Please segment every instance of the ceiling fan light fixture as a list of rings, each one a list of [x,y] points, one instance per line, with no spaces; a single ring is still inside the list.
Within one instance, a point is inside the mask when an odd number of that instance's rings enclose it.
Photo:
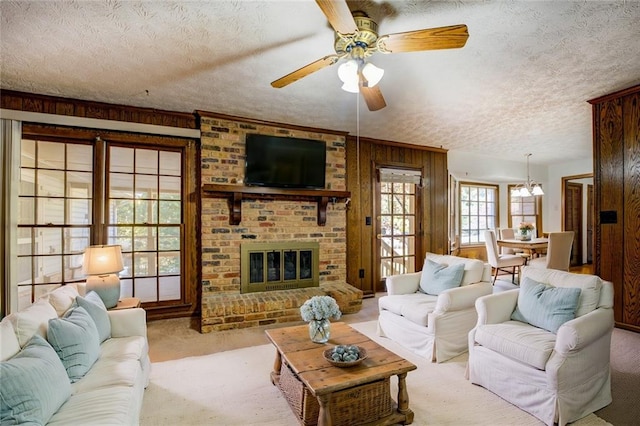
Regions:
[[[341,81],[346,84],[354,83],[357,85],[359,80],[358,77],[358,72],[359,64],[355,59],[351,59],[346,62],[340,65],[338,69],[338,75]]]
[[[373,87],[379,83],[384,74],[384,70],[376,66],[369,62],[363,68],[362,73],[367,81],[367,87]]]
[[[341,87],[344,91],[352,93],[359,93],[359,85],[357,81],[352,81],[348,82],[345,82]]]

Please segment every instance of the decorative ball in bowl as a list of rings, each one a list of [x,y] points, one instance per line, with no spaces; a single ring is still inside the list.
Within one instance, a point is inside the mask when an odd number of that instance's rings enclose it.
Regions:
[[[353,345],[338,345],[323,351],[323,355],[326,360],[333,365],[339,367],[352,367],[358,365],[367,358],[367,353],[365,349],[359,346]]]

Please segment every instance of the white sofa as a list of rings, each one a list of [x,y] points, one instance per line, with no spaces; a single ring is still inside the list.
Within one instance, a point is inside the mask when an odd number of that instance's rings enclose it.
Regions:
[[[612,283],[601,280],[598,276],[575,274],[556,270],[523,267],[521,288],[502,292],[480,298],[476,301],[478,323],[469,334],[469,346],[468,377],[472,383],[480,385],[551,426],[556,423],[560,426],[573,422],[611,403],[610,364],[610,344],[614,324]],[[568,296],[565,289],[573,292]]]
[[[389,276],[386,280],[387,295],[379,298],[378,334],[391,339],[419,355],[435,362],[442,362],[468,351],[468,332],[476,325],[477,317],[474,303],[477,298],[492,293],[491,274],[491,267],[481,261],[453,256],[427,253],[424,263],[428,260],[445,265],[464,264],[464,271],[460,286],[442,291],[438,295],[426,294],[419,290],[423,272]]]
[[[1,391],[2,425],[21,423],[30,419],[35,424],[62,425],[138,425],[144,390],[149,382],[150,364],[149,360],[145,311],[140,308],[106,311],[94,310],[100,303],[86,304],[96,298],[95,294],[85,296],[83,287],[72,284],[58,288],[21,311],[10,314],[0,322],[0,348],[3,382]],[[96,361],[87,363],[88,371],[75,370],[75,357],[82,356],[82,345],[95,345]],[[99,340],[87,339],[87,333],[100,333]],[[61,356],[70,361],[63,365]],[[87,317],[92,311],[96,320]],[[19,399],[26,400],[25,406]],[[83,296],[78,302],[76,296]]]

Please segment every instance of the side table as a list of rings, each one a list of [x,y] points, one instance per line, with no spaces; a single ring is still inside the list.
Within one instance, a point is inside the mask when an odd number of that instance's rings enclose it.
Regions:
[[[141,302],[139,298],[133,297],[127,297],[129,298],[124,298],[118,301],[117,305],[115,307],[108,309],[111,310],[115,310],[128,309],[137,308],[141,306]]]

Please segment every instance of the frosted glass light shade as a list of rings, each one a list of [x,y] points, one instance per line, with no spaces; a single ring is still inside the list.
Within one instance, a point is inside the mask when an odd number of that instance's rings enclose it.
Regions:
[[[344,63],[339,66],[338,71],[338,75],[341,81],[346,84],[353,83],[358,84],[358,64],[356,60],[352,59]]]
[[[532,194],[535,195],[544,195],[544,193],[540,185],[535,185],[532,190]]]
[[[346,82],[341,86],[342,90],[352,93],[359,93],[359,86],[358,82]]]
[[[371,63],[367,63],[364,67],[362,71],[363,75],[367,81],[369,87],[374,87],[380,81],[384,74],[384,70],[376,66]]]
[[[523,197],[527,197],[531,196],[531,194],[529,190],[525,187],[524,187],[520,189],[520,196]]]

